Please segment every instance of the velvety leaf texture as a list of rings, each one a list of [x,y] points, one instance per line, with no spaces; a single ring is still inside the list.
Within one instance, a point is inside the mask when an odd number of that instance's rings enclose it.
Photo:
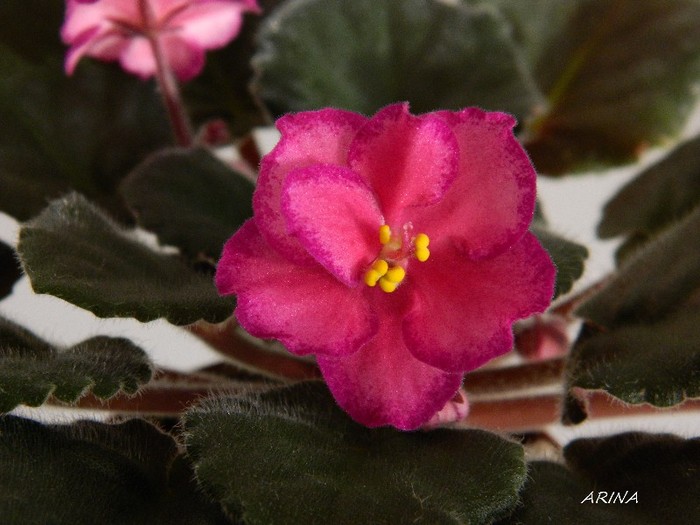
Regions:
[[[216,259],[220,254],[224,243],[252,214],[252,195],[254,188],[252,183],[204,150],[167,150],[151,157],[137,168],[123,183],[120,191],[141,226],[156,233],[162,242],[177,246],[190,255],[205,254]]]
[[[659,235],[643,249],[639,251],[620,268],[615,277],[603,290],[579,308],[578,314],[600,325],[609,329],[625,325],[656,321],[673,312],[683,308],[689,302],[697,304],[697,292],[700,287],[700,252],[697,241],[700,237],[700,206],[682,220]]]
[[[51,294],[88,310],[101,317],[132,317],[145,322],[163,317],[175,324],[187,324],[203,319],[214,322],[221,321],[232,313],[232,300],[219,298],[210,276],[195,273],[175,257],[155,252],[136,240],[109,219],[83,197],[75,193],[53,202],[37,217],[21,228],[18,249],[25,270],[36,292]]]
[[[697,329],[700,316],[697,297],[700,286],[700,255],[695,240],[700,238],[700,207],[690,215],[632,256],[603,290],[579,308],[577,314],[592,321],[592,325],[574,346],[567,368],[568,386],[589,389],[602,389],[629,403],[647,402],[657,406],[670,406],[700,395],[700,340]]]
[[[679,133],[696,98],[695,84],[700,73],[700,4],[692,0],[590,0],[582,2],[541,55],[535,73],[540,89],[547,94],[547,103],[543,112],[530,121],[524,139],[526,147],[539,171],[549,174],[560,174],[572,169],[580,169],[632,160],[648,145],[658,143]]]
[[[444,109],[458,109],[473,105],[492,110],[505,110],[521,116],[527,114],[537,100],[537,93],[511,38],[508,26],[496,10],[485,6],[447,5],[440,2],[417,0],[292,0],[274,12],[260,29],[259,50],[252,60],[257,73],[253,88],[275,117],[287,112],[333,106],[369,114],[392,102],[407,100],[415,113]]]
[[[117,217],[126,219],[128,215],[115,195],[118,181],[149,152],[166,145],[171,138],[160,102],[151,86],[134,80],[112,67],[87,61],[80,66],[73,77],[64,76],[62,55],[50,55],[40,63],[30,63],[0,44],[0,121],[4,123],[0,130],[0,209],[21,220],[25,220],[41,210],[51,198],[56,198],[71,187],[93,198]]]
[[[0,241],[0,300],[7,296],[11,293],[15,283],[23,274],[14,249]]]
[[[478,430],[439,430],[428,432],[403,433],[388,429],[371,430],[354,423],[337,408],[323,383],[302,383],[291,387],[226,399],[209,400],[186,415],[187,449],[194,462],[198,479],[207,492],[220,501],[229,514],[249,524],[287,523],[388,524],[422,522],[439,524],[488,523],[495,517],[504,513],[517,502],[517,492],[524,480],[525,471],[522,447],[493,434]]]
[[[69,348],[58,350],[22,328],[0,317],[0,412],[8,412],[18,405],[41,406],[51,394],[60,401],[72,403],[90,391],[98,397],[107,399],[122,391],[128,394],[136,393],[140,385],[148,382],[152,375],[151,365],[145,353],[126,339],[100,336],[91,338]]]
[[[605,205],[603,218],[598,227],[598,235],[603,238],[610,238],[620,235],[651,234],[680,219],[694,207],[700,204],[700,136],[679,146],[667,156],[643,171],[626,185]]]
[[[0,514],[4,523],[30,525],[67,525],[124,524],[142,525],[158,523],[189,525],[223,525],[229,523],[215,507],[205,501],[191,481],[192,470],[179,453],[174,440],[143,420],[133,420],[117,425],[85,421],[70,425],[45,426],[37,422],[12,416],[0,416]]]
[[[532,225],[531,231],[536,235],[543,247],[547,250],[557,269],[556,285],[554,296],[555,298],[570,291],[573,285],[581,276],[584,270],[584,263],[588,256],[588,252],[587,248],[572,241],[570,241],[550,231],[539,221]]]
[[[675,436],[637,433],[627,433],[603,438],[581,439],[571,442],[564,450],[567,466],[545,462],[536,462],[530,465],[527,481],[522,493],[522,503],[513,515],[498,524],[539,525],[545,523],[575,523],[579,525],[620,524],[655,524],[670,523],[682,525],[696,524],[700,511],[700,503],[697,496],[700,490],[700,439],[684,440]]]

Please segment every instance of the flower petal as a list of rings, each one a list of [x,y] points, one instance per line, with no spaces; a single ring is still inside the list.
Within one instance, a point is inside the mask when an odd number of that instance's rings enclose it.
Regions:
[[[413,219],[415,224],[433,239],[454,241],[472,258],[487,257],[499,253],[515,242],[528,227],[534,214],[536,174],[524,150],[514,137],[512,131],[515,121],[509,114],[486,112],[476,108],[469,108],[457,113],[447,112],[438,113],[451,126],[459,144],[460,156],[459,176],[442,201],[429,209],[418,210]]]
[[[462,375],[446,372],[430,366],[414,358],[403,343],[401,332],[401,314],[395,311],[407,298],[400,289],[390,296],[377,291],[379,303],[375,305],[378,312],[384,312],[380,318],[379,332],[357,352],[349,356],[338,358],[319,356],[318,364],[329,387],[339,405],[356,421],[369,427],[391,425],[403,430],[416,429],[429,420],[454,396],[462,381]]]
[[[286,176],[291,170],[321,163],[327,163],[346,166],[348,145],[357,131],[367,119],[356,113],[332,109],[325,109],[319,111],[290,114],[279,119],[276,124],[282,136],[275,148],[263,159],[253,201],[253,208],[257,223],[263,236],[276,250],[297,263],[311,264],[313,260],[295,238],[289,236],[281,213],[280,202],[283,182]]]
[[[120,59],[120,63],[125,70],[138,76],[143,79],[149,78],[155,74],[157,69],[156,62],[150,43],[145,37],[139,36],[134,36],[129,42],[122,52]]]
[[[281,204],[289,233],[297,237],[306,250],[325,268],[348,286],[357,286],[364,272],[378,255],[380,246],[378,236],[379,227],[384,223],[374,195],[361,178],[348,168],[325,164],[319,164],[292,171],[287,177],[284,185]]]
[[[377,319],[365,297],[357,290],[347,288],[319,266],[299,266],[284,259],[267,244],[252,218],[225,245],[216,272],[216,284],[221,295],[239,294],[235,314],[241,325],[255,337],[279,339],[289,350],[298,355],[313,353],[335,356],[347,355],[355,351],[377,332]]]
[[[173,16],[168,22],[168,27],[178,28],[178,36],[202,49],[211,49],[223,47],[239,34],[242,23],[242,18],[244,11],[253,11],[255,6],[248,2],[244,2],[227,0],[223,1],[210,0],[205,2],[192,3],[185,9]]]
[[[180,38],[179,34],[174,35],[163,35],[160,40],[166,58],[173,72],[179,80],[184,82],[190,80],[198,75],[202,71],[205,61],[205,51],[199,46],[186,41]]]
[[[425,263],[411,265],[409,273],[416,298],[412,310],[404,320],[404,336],[411,353],[420,360],[443,370],[455,372],[469,371],[510,350],[513,342],[512,323],[516,320],[546,309],[553,296],[555,269],[547,253],[532,234],[526,233],[521,240],[509,250],[494,258],[475,260],[468,259],[455,247],[436,250]]]
[[[407,103],[390,105],[378,112],[357,134],[350,147],[348,162],[351,168],[360,174],[376,192],[383,212],[390,224],[401,222],[403,208],[428,205],[440,200],[457,175],[458,157],[458,144],[450,128],[440,117],[433,114],[414,116],[409,113]]]

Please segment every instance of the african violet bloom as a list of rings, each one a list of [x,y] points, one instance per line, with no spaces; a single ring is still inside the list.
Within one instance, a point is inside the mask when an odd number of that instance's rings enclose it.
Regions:
[[[552,296],[555,271],[551,259],[528,229],[534,210],[535,174],[527,156],[512,134],[515,119],[503,113],[489,113],[473,108],[412,116],[406,103],[388,106],[371,118],[335,109],[286,115],[276,123],[282,137],[272,152],[264,158],[254,199],[254,215],[225,245],[215,278],[220,293],[239,295],[235,315],[242,326],[255,336],[280,339],[295,355],[316,354],[318,365],[338,404],[359,422],[371,427],[389,424],[401,429],[415,429],[432,418],[457,393],[465,373],[508,351],[512,345],[512,322],[546,308]]]
[[[244,11],[259,12],[257,0],[67,0],[66,17],[61,33],[64,42],[71,46],[66,58],[65,67],[67,73],[71,75],[82,56],[89,56],[107,61],[119,60],[124,69],[143,78],[151,77],[156,73],[157,63],[149,39],[153,38],[158,43],[166,60],[177,77],[183,81],[191,79],[200,73],[204,65],[204,50],[222,47],[236,37],[241,26]]]

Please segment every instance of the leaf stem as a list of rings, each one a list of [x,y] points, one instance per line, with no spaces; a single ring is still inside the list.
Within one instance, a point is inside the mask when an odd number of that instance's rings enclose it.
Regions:
[[[156,79],[159,86],[159,90],[169,117],[170,123],[178,145],[189,148],[193,143],[192,128],[180,93],[179,86],[164,52],[161,41],[158,37],[159,29],[155,14],[150,4],[150,0],[139,0],[139,7],[145,29],[145,36],[149,41],[156,63]]]

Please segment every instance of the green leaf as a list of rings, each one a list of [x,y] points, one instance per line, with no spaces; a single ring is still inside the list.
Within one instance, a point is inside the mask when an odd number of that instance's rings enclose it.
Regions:
[[[695,524],[700,513],[700,503],[696,495],[700,492],[700,439],[684,440],[675,436],[637,433],[626,433],[604,438],[574,440],[563,451],[568,466],[545,462],[536,462],[531,465],[522,495],[522,503],[513,515],[498,524],[539,525],[545,523],[574,523],[581,525],[651,523]]]
[[[643,171],[626,185],[605,205],[603,218],[598,227],[599,237],[608,238],[624,235],[647,237],[681,218],[700,203],[700,136],[679,146],[663,159]]]
[[[34,62],[42,62],[49,55],[61,55],[68,49],[61,42],[59,31],[64,18],[65,6],[64,2],[41,0],[3,0],[0,4],[0,20],[11,22],[0,25],[0,45],[6,46],[24,59]],[[31,27],[31,31],[27,31],[27,27]]]
[[[17,255],[14,249],[0,241],[0,300],[11,294],[15,283],[22,275],[22,271],[19,263],[17,259]]]
[[[83,197],[76,193],[53,202],[39,216],[25,224],[20,231],[18,251],[35,292],[51,294],[88,310],[100,317],[133,317],[144,322],[164,317],[173,324],[184,325],[203,319],[213,322],[220,322],[231,314],[233,306],[232,301],[218,296],[211,277],[195,273],[175,257],[155,252],[136,240],[125,230],[116,225]]]
[[[136,80],[109,66],[88,61],[82,63],[73,77],[67,78],[63,72],[61,55],[52,55],[40,63],[29,63],[0,44],[0,129],[0,209],[21,220],[26,220],[41,210],[51,198],[55,198],[72,188],[95,200],[117,217],[128,220],[129,216],[115,193],[120,179],[147,154],[166,145],[171,139],[161,104],[151,85]]]
[[[530,121],[525,137],[525,145],[539,171],[550,174],[560,174],[569,170],[632,161],[647,146],[660,143],[679,133],[697,97],[695,86],[700,72],[700,4],[692,0],[590,0],[582,2],[567,24],[542,53],[535,74],[539,86],[547,95],[547,104],[543,113]]]
[[[148,525],[158,523],[181,525],[223,525],[229,523],[214,506],[204,501],[191,480],[193,475],[190,467],[179,453],[177,445],[171,438],[143,420],[133,420],[117,425],[109,425],[88,421],[66,426],[55,425],[45,426],[37,422],[11,416],[1,416],[0,421],[0,513],[4,522],[28,525],[70,525],[119,524]]]
[[[330,106],[371,114],[387,104],[404,100],[409,101],[415,113],[477,105],[492,110],[505,110],[521,116],[528,113],[538,96],[511,39],[508,26],[494,9],[420,0],[291,0],[269,17],[259,33],[260,47],[253,60],[257,74],[253,88],[275,116],[291,111],[309,110]]]
[[[582,276],[584,269],[584,262],[588,256],[588,252],[587,248],[574,242],[568,240],[548,230],[542,221],[535,221],[530,229],[536,235],[543,247],[547,250],[557,269],[557,273],[554,297],[555,298],[570,291],[574,283]]]
[[[57,349],[15,324],[0,317],[0,412],[8,412],[18,405],[41,406],[51,394],[57,399],[72,404],[90,391],[99,398],[107,399],[117,394],[120,390],[128,394],[135,394],[141,384],[145,384],[151,379],[152,373],[150,362],[146,354],[127,339],[100,336],[92,338],[66,349]]]
[[[697,306],[673,314],[665,319],[654,323],[622,327],[610,332],[604,332],[584,340],[573,349],[568,368],[569,386],[592,390],[602,389],[624,401],[633,404],[646,403],[662,407],[672,406],[684,402],[687,398],[700,397],[700,338],[697,333],[700,322],[700,310]]]
[[[605,288],[578,309],[577,314],[592,322],[574,346],[567,368],[568,386],[573,397],[586,397],[571,388],[602,389],[628,403],[648,403],[658,406],[672,406],[690,397],[700,397],[700,340],[697,329],[700,318],[697,299],[700,286],[700,253],[694,240],[700,238],[700,206],[694,212],[631,256]],[[581,410],[580,404],[572,403],[572,410]],[[564,416],[570,417],[567,408]]]
[[[700,288],[700,251],[696,242],[700,237],[700,206],[672,227],[667,229],[628,259],[608,285],[599,293],[580,307],[577,313],[601,326],[611,329],[620,326],[657,321],[675,311],[682,309],[685,303],[692,301]]]
[[[123,183],[121,192],[141,226],[156,233],[162,242],[177,246],[190,255],[205,254],[216,259],[220,254],[224,243],[252,214],[252,195],[254,188],[252,183],[204,150],[166,150],[152,156],[139,166]]]
[[[522,447],[493,434],[478,430],[439,430],[428,432],[403,433],[390,429],[368,429],[353,422],[336,407],[323,383],[302,383],[291,387],[224,399],[208,400],[186,415],[187,449],[194,461],[198,479],[207,492],[220,501],[229,514],[249,524],[287,523],[323,524],[390,523],[486,523],[515,504],[525,473]]]

